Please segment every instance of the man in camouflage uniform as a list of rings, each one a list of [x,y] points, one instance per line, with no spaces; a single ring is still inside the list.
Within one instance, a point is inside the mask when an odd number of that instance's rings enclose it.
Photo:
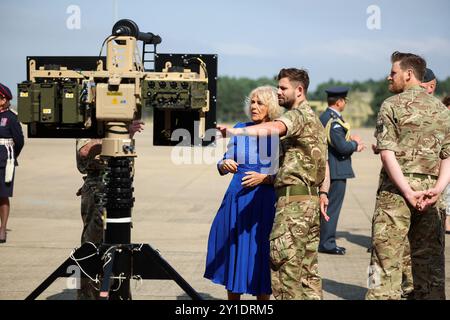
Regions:
[[[101,208],[95,203],[95,197],[98,193],[102,185],[102,178],[101,174],[104,167],[103,163],[99,156],[101,152],[101,145],[102,141],[98,139],[76,139],[76,157],[77,167],[80,172],[85,175],[83,185],[76,194],[81,197],[81,215],[83,223],[83,229],[81,237],[81,243],[90,242],[96,245],[101,244],[103,237],[103,224]],[[98,292],[95,288],[95,284],[87,278],[80,278],[80,290],[77,292],[79,300],[91,300],[98,299]]]
[[[408,242],[410,246],[414,290],[409,297],[415,299],[445,299],[444,244],[444,217],[438,207],[433,204],[448,182],[450,166],[450,112],[443,107],[442,103],[419,86],[425,72],[426,63],[422,58],[413,54],[394,52],[391,57],[392,65],[391,73],[388,78],[390,91],[398,94],[385,100],[378,114],[376,131],[377,147],[380,151],[383,167],[381,172],[375,210],[372,223],[372,250],[369,277],[369,288],[366,299],[402,299],[402,280],[404,255]]]
[[[272,276],[272,286],[273,294],[276,299],[322,299],[322,285],[318,270],[318,247],[320,236],[320,211],[326,217],[327,193],[329,186],[329,177],[325,180],[327,170],[327,140],[324,129],[320,121],[310,107],[306,99],[309,78],[306,70],[293,69],[281,69],[278,78],[278,97],[280,105],[285,107],[289,110],[282,116],[274,121],[244,128],[219,128],[223,132],[239,135],[269,135],[276,131],[281,138],[281,147],[280,168],[274,182],[277,195],[277,199],[275,219],[270,238],[270,249]],[[319,186],[322,191],[319,204]]]
[[[403,263],[402,286],[402,297],[408,299],[413,291],[414,290],[411,260],[410,253],[409,241],[406,241],[402,265]],[[427,68],[426,67],[424,77],[420,85],[429,94],[434,95],[436,89],[437,83],[434,73],[431,69]],[[444,194],[441,198],[439,206],[440,210],[446,210],[446,205],[444,199],[445,191]]]
[[[102,140],[98,139],[76,139],[76,155],[77,167],[80,173],[84,174],[84,183],[77,193],[77,196],[81,196],[81,213],[83,224],[83,229],[81,237],[81,243],[90,242],[98,244],[102,241],[103,235],[103,225],[101,212],[99,210],[98,206],[96,206],[94,196],[99,192],[102,182],[101,172],[104,168],[104,164],[100,157]]]
[[[96,197],[100,191],[102,186],[102,173],[105,165],[100,158],[102,147],[102,139],[76,139],[76,157],[77,167],[81,174],[85,174],[83,186],[77,191],[77,196],[81,196],[81,215],[83,223],[83,229],[81,237],[81,244],[88,242],[98,245],[103,242],[103,220],[101,208],[96,202]],[[95,285],[89,278],[80,278],[80,289],[77,293],[79,300],[93,300],[99,298],[98,285]],[[131,139],[135,132],[140,132],[143,128],[143,122],[135,119],[129,127]]]

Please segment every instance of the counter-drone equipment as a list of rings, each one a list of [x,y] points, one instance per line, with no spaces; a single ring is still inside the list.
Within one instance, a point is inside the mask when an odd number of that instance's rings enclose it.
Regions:
[[[206,145],[212,142],[205,138],[205,131],[215,127],[217,56],[201,54],[157,54],[156,47],[161,41],[161,37],[150,32],[142,33],[133,21],[126,19],[117,22],[113,27],[111,35],[104,40],[99,56],[80,57],[27,56],[27,80],[18,85],[18,114],[20,122],[27,124],[28,138],[102,138],[101,158],[107,164],[103,176],[103,190],[98,196],[98,205],[103,215],[104,225],[103,243],[93,246],[86,243],[79,248],[26,299],[34,299],[41,293],[58,277],[68,277],[67,268],[75,264],[80,268],[82,277],[101,278],[100,297],[106,299],[131,299],[129,280],[133,278],[144,279],[173,279],[192,299],[201,299],[197,292],[148,244],[131,244],[131,209],[134,203],[132,182],[133,160],[136,156],[134,140],[130,138],[129,125],[134,119],[141,119],[143,106],[153,110],[153,144],[158,145]],[[177,135],[178,140],[172,140],[172,133],[178,129],[185,129],[186,136]],[[139,54],[138,41],[142,41],[142,59]],[[100,55],[106,44],[106,58]],[[144,68],[149,64],[153,64],[151,68]]]

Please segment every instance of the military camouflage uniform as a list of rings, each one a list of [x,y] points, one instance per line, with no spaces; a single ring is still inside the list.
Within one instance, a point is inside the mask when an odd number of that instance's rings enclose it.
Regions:
[[[81,174],[85,174],[83,185],[78,192],[77,195],[81,195],[81,215],[83,223],[83,229],[81,237],[81,243],[91,242],[97,245],[102,242],[103,234],[103,226],[102,215],[98,207],[95,202],[95,195],[98,194],[101,183],[101,170],[103,169],[103,165],[98,158],[81,158],[79,154],[80,149],[90,142],[90,139],[77,139],[76,144],[76,155],[77,167]],[[94,289],[94,285],[88,278],[81,278],[81,287],[78,293],[78,299],[82,300],[87,299],[98,299],[98,291]]]
[[[413,281],[413,290],[408,297],[415,299],[445,299],[444,226],[445,217],[437,204],[422,213],[410,206],[382,168],[372,224],[372,250],[367,299],[400,299],[409,292],[402,292],[408,289]],[[378,115],[376,133],[378,150],[389,150],[393,151],[407,181],[413,190],[425,190],[434,186],[439,173],[440,159],[445,159],[450,156],[450,111],[443,107],[442,103],[418,86],[414,86],[401,93],[385,100]]]
[[[310,195],[298,196],[279,196],[277,201],[275,218],[273,227],[270,237],[270,251],[272,275],[272,286],[273,294],[276,299],[322,299],[322,285],[318,270],[318,247],[320,236],[320,211],[318,197]],[[282,122],[286,125],[287,131],[286,136],[281,139],[281,151],[280,168],[276,177],[274,184],[277,191],[289,186],[300,186],[309,187],[310,190],[317,189],[324,180],[327,156],[327,140],[323,126],[306,101],[297,106],[287,112],[277,120]]]

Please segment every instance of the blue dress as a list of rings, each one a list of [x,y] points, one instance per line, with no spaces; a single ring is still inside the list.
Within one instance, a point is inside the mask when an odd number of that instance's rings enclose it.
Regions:
[[[263,184],[249,188],[241,187],[242,179],[247,171],[254,171],[267,174],[273,174],[271,158],[275,156],[271,146],[270,139],[254,137],[239,136],[231,138],[225,158],[233,159],[239,164],[237,173],[235,173],[225,194],[223,200],[212,224],[209,236],[206,263],[205,277],[216,283],[224,285],[226,289],[234,293],[245,293],[254,295],[271,294],[270,264],[269,249],[269,238],[274,219],[276,198],[273,185]],[[253,123],[238,123],[235,128],[253,125]]]

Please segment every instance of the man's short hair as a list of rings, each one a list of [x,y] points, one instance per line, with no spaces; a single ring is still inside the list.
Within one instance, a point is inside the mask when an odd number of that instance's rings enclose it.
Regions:
[[[287,78],[292,82],[299,82],[303,89],[306,95],[309,85],[309,76],[307,71],[303,69],[291,68],[284,68],[282,69],[281,69],[277,77],[278,81],[279,80],[283,78]]]
[[[391,55],[391,63],[400,62],[400,68],[404,71],[408,69],[412,69],[415,76],[417,80],[422,81],[424,77],[426,70],[426,61],[421,57],[417,55],[410,53],[404,53],[396,51]]]
[[[332,106],[336,104],[340,99],[346,99],[343,97],[327,97],[327,102],[328,106]]]

